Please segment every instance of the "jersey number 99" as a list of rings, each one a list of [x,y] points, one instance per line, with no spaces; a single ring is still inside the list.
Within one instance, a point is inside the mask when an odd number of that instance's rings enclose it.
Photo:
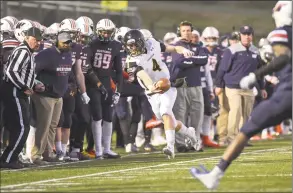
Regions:
[[[110,66],[111,58],[111,54],[96,53],[95,55],[94,64],[93,66],[97,68],[99,68],[108,69]]]
[[[153,71],[161,71],[161,69],[159,65],[155,59],[152,59],[153,65]]]

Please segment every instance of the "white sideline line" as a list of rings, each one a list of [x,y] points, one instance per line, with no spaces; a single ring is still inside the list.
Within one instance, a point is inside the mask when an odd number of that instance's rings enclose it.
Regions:
[[[146,169],[160,167],[164,166],[175,165],[181,163],[185,163],[199,161],[215,159],[223,157],[221,156],[213,156],[215,157],[202,158],[184,161],[175,162],[171,163],[160,164],[151,166],[139,167],[126,169],[110,171],[83,175],[67,177],[54,179],[45,180],[32,182],[19,184],[3,186],[1,187],[2,191],[4,189],[9,189],[22,186],[32,185],[45,183],[50,182],[54,182],[62,180],[67,180],[81,178],[96,176],[107,174],[111,174],[115,173],[133,171],[137,170]],[[271,149],[259,150],[243,153],[242,154],[242,155],[251,154],[262,152],[265,152],[279,150],[284,149],[286,148],[284,147],[282,148],[277,148]],[[289,148],[287,147],[286,147],[287,150]]]
[[[91,159],[89,160],[74,161],[68,162],[63,162],[54,164],[50,164],[41,166],[37,166],[29,167],[21,169],[9,170],[10,169],[5,170],[1,170],[1,173],[13,172],[17,172],[29,170],[41,168],[45,168],[55,166],[62,166],[74,164],[79,163],[87,162],[98,161],[95,159]],[[163,153],[160,151],[157,151],[153,152],[146,152],[142,153],[128,154],[120,157],[123,158],[128,157],[132,157],[140,155],[144,155],[155,154]]]

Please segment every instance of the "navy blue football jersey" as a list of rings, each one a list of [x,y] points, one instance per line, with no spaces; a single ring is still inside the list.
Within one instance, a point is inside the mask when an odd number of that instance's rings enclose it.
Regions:
[[[110,78],[112,75],[113,68],[115,70],[117,75],[118,73],[122,78],[122,65],[121,52],[123,51],[121,42],[115,41],[111,41],[107,43],[105,43],[99,40],[100,39],[96,39],[89,43],[89,44],[87,49],[83,50],[83,54],[86,54],[88,62],[87,63],[91,65],[91,67],[106,88],[110,88]]]

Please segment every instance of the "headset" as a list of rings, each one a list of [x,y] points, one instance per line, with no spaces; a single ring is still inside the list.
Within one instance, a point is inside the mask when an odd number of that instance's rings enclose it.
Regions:
[[[191,28],[191,33],[194,29],[192,23],[188,21],[182,21],[177,28],[177,32],[176,33],[178,37],[181,37],[180,28],[182,25],[190,26]]]

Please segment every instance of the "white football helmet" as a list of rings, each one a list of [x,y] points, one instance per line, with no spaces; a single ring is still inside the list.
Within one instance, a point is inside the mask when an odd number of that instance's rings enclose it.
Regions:
[[[215,27],[209,26],[211,27],[207,27],[203,30],[202,34],[202,38],[201,36],[203,42],[205,46],[214,46],[218,45],[219,33],[219,32]],[[208,41],[207,39],[209,38],[213,39],[212,41],[210,40]]]
[[[6,19],[10,21],[13,25],[13,26],[17,24],[18,21],[19,20],[12,16],[7,16],[2,19]]]
[[[28,30],[29,28],[34,27],[35,27],[34,23],[31,20],[25,19],[18,21],[14,28],[15,28],[14,33],[14,34],[16,38],[19,42],[23,42],[25,37],[25,36],[24,32]]]
[[[274,53],[273,55],[273,50],[271,45],[269,44],[265,44],[267,45],[263,45],[259,50],[260,56],[262,60],[266,63],[270,62],[272,60]]]
[[[131,30],[130,28],[126,27],[122,26],[124,27],[120,27],[117,31],[115,35],[115,38],[113,38],[117,41],[121,42],[121,44],[123,40],[126,33]]]
[[[199,37],[200,37],[200,33],[196,30],[193,30],[192,33],[193,34],[198,36]]]
[[[56,35],[59,31],[59,29],[60,23],[55,23],[51,24],[48,28],[51,28]]]
[[[8,20],[6,19],[1,19],[0,22],[0,28],[1,40],[2,42],[3,38],[9,37],[13,37],[14,33],[13,34],[14,28],[13,24]]]
[[[78,42],[82,44],[86,44],[90,42],[91,39],[94,34],[90,26],[91,25],[89,25],[85,23],[78,22],[77,24],[78,30],[79,28],[80,33],[79,37]]]
[[[91,18],[90,18],[86,16],[83,16],[79,17],[76,21],[76,22],[78,25],[85,24],[89,25],[92,31],[94,31],[94,24]]]
[[[106,41],[104,42],[111,41],[114,39],[116,28],[115,24],[109,19],[102,19],[97,23],[96,28],[96,32],[98,37],[100,41]]]
[[[269,45],[269,42],[267,38],[262,38],[260,39],[258,44],[259,48],[261,48],[266,45]]]
[[[291,25],[292,23],[292,1],[278,1],[273,9],[273,12],[272,17],[274,18],[275,22],[277,28],[287,25]]]
[[[168,34],[167,32],[163,38],[164,43],[168,44],[174,41],[175,39],[176,37],[177,39],[177,35],[176,34],[172,32],[168,32]]]
[[[79,30],[78,30],[76,21],[74,19],[68,18],[63,20],[62,20],[59,26],[58,32],[66,32],[70,33],[71,37],[73,42],[76,42],[78,40],[80,33],[79,35]]]
[[[139,31],[143,34],[145,41],[146,41],[151,38],[153,38],[153,36],[151,32],[149,30],[145,29],[140,29]]]

